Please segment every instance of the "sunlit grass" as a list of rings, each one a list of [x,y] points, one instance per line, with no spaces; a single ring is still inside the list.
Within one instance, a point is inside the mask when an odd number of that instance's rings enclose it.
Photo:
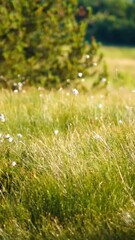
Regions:
[[[109,46],[111,47],[104,47],[100,49],[103,51],[105,59],[108,65],[108,72],[109,70],[111,84],[115,87],[119,87],[123,85],[125,85],[130,88],[132,88],[133,85],[135,88],[135,80],[134,82],[135,76],[135,48],[131,47],[113,47]]]
[[[135,95],[134,91],[125,90],[109,91],[96,95],[92,93],[74,95],[72,91],[68,91],[49,92],[28,89],[25,93],[11,93],[7,91],[1,92],[0,99],[0,111],[4,116],[5,122],[0,121],[0,160],[0,180],[1,194],[0,199],[1,203],[0,212],[0,235],[1,239],[79,239],[134,239],[135,231],[135,161]],[[7,136],[8,133],[12,139],[11,143]]]
[[[122,47],[110,46],[106,47],[108,46],[103,46],[102,48],[106,57],[111,57],[113,59],[118,58],[122,59],[126,58],[127,59],[131,59],[135,60],[135,48],[131,47]]]

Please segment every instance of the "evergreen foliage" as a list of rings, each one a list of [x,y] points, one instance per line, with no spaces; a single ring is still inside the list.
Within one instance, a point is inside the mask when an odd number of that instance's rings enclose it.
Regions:
[[[98,72],[93,66],[95,60],[98,64],[102,58],[102,55],[98,56],[98,45],[94,38],[91,45],[84,43],[88,21],[90,18],[90,11],[88,11],[87,18],[79,23],[76,21],[77,11],[78,11],[77,4],[78,4],[77,0],[64,1],[58,0],[50,0],[44,1],[44,0],[28,1],[22,0],[18,1],[2,0],[0,2],[1,6],[0,11],[0,20],[2,23],[0,29],[0,68],[1,80],[7,87],[13,79],[17,78],[16,81],[25,80],[30,84],[39,84],[46,87],[54,87],[67,84],[67,79],[71,79],[71,81],[75,81],[78,75],[78,72],[82,72],[85,76],[87,73],[87,69],[92,68],[91,74]]]

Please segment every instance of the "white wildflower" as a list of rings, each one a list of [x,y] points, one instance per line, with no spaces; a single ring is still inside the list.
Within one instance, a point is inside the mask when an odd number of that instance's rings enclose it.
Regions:
[[[54,133],[56,136],[59,132],[59,130],[57,128],[55,131],[54,129]]]
[[[100,103],[98,106],[99,109],[102,109],[103,107],[102,103],[101,105]]]
[[[96,67],[97,65],[96,61],[95,63],[94,61],[93,66]]]
[[[15,88],[14,93],[18,93],[18,89],[16,89]]]
[[[106,78],[102,78],[101,81],[103,83],[104,83],[108,80]]]
[[[23,86],[23,83],[19,82],[18,85],[18,90],[21,91]]]
[[[18,133],[17,136],[18,138],[22,138],[22,134]]]
[[[11,134],[6,134],[5,137],[10,143],[11,141],[12,143],[13,139],[10,135]]]
[[[0,142],[2,143],[3,142],[2,133],[0,133]]]
[[[68,92],[67,91],[66,96],[69,96],[71,94]]]
[[[81,72],[80,73],[79,71],[78,76],[80,79],[83,75],[83,73]]]
[[[12,136],[11,138],[10,136],[8,139],[9,142],[12,142],[13,140]]]
[[[38,91],[42,91],[43,89],[43,88],[39,86],[38,89]]]
[[[123,124],[123,122],[120,118],[120,120],[118,120],[118,124]]]
[[[66,83],[70,83],[70,79],[65,80],[68,82]]]
[[[6,134],[5,137],[7,139],[9,139],[10,138],[10,134]]]
[[[135,93],[135,89],[130,92]]]
[[[5,122],[5,117],[1,112],[0,117],[1,122]]]
[[[98,140],[102,140],[102,138],[99,134],[95,133],[94,137],[93,135],[94,139]]]
[[[90,57],[90,55],[86,54],[86,59],[89,59]]]
[[[13,168],[15,165],[16,167],[16,162],[14,160],[12,163]]]
[[[78,95],[79,93],[80,92],[76,89],[73,89],[72,91],[74,95]]]

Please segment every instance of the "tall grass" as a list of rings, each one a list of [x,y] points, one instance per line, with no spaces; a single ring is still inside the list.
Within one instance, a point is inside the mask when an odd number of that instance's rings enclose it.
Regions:
[[[69,239],[73,240],[92,239],[134,239],[135,233],[135,202],[134,198],[135,194],[135,93],[130,91],[122,90],[100,95],[82,94],[80,93],[75,97],[72,92],[61,91],[48,93],[44,91],[40,92],[34,89],[23,93],[10,93],[6,91],[1,92],[0,99],[0,110],[5,118],[5,122],[0,121],[1,138],[0,147],[0,218],[0,239],[6,240],[19,239],[52,239],[65,240]]]
[[[133,85],[135,88],[135,80],[134,82],[135,76],[135,48],[125,47],[115,47],[112,46],[108,47],[103,47],[102,50],[104,54],[106,61],[108,65],[108,69],[110,74],[110,79],[112,84],[115,88],[124,85],[125,87],[125,84],[128,88],[132,89]]]

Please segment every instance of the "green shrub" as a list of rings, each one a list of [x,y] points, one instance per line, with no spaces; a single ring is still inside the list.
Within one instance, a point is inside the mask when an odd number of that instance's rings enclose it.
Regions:
[[[84,42],[87,26],[91,15],[89,10],[85,20],[78,23],[76,19],[78,9],[77,6],[77,0],[64,1],[58,0],[48,0],[46,1],[42,0],[30,1],[21,0],[19,1],[1,0],[0,16],[0,20],[2,23],[0,29],[0,74],[5,77],[1,77],[1,83],[3,83],[7,86],[12,83],[12,79],[16,79],[16,81],[25,80],[30,84],[39,84],[46,87],[54,87],[67,84],[67,79],[71,79],[71,81],[75,81],[78,77],[78,73],[82,72],[86,77],[87,73],[87,69],[91,68],[91,74],[96,73],[98,68],[94,66],[94,62],[99,63],[103,56],[98,54],[98,50],[99,46],[93,38],[91,45]]]

